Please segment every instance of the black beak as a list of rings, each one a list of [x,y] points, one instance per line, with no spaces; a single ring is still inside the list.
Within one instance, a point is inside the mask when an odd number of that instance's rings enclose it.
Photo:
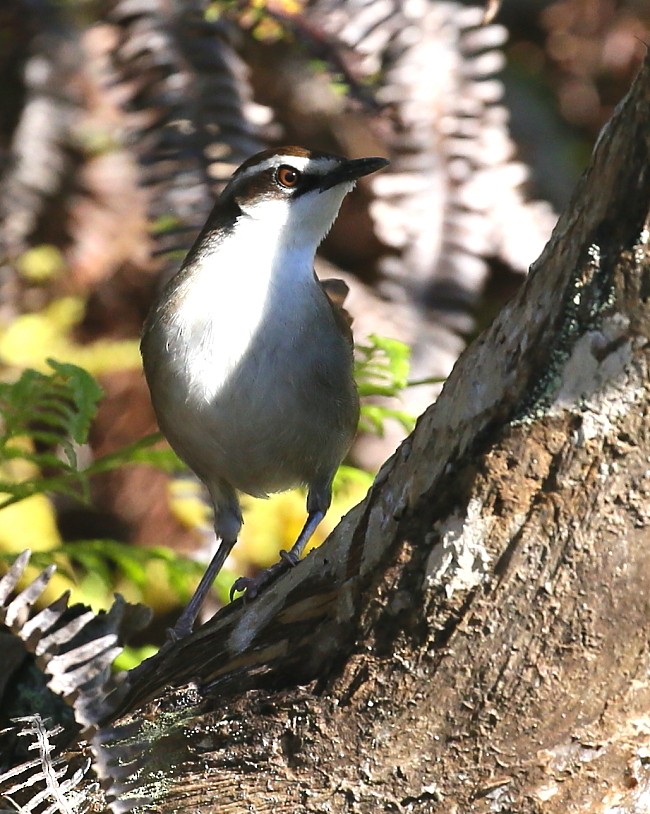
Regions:
[[[379,157],[368,157],[364,158],[348,160],[329,172],[323,177],[319,187],[320,192],[327,190],[341,183],[352,181],[381,169],[390,163],[387,159]]]

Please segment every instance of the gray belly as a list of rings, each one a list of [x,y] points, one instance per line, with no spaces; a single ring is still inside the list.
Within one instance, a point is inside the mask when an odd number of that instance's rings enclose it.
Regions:
[[[161,428],[175,450],[206,483],[222,478],[242,492],[258,496],[331,477],[351,443],[358,419],[358,400],[352,376],[352,351],[335,326],[315,338],[308,324],[300,330],[269,338],[268,332],[260,332],[266,341],[254,340],[230,376],[209,402],[194,397],[186,381],[186,365],[162,366],[157,374],[147,374]]]

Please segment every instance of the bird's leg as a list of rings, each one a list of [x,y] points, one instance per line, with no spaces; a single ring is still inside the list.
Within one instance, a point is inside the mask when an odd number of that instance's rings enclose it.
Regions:
[[[231,602],[236,592],[246,591],[246,598],[253,599],[269,584],[282,574],[297,565],[307,544],[325,515],[331,501],[331,480],[322,490],[310,489],[307,500],[308,517],[295,543],[289,551],[280,551],[280,558],[278,562],[261,572],[254,578],[240,577],[233,584],[230,591]]]
[[[226,481],[216,480],[207,484],[214,508],[215,532],[220,541],[218,548],[201,579],[192,597],[172,629],[168,629],[168,638],[174,641],[185,637],[191,633],[196,619],[217,575],[220,571],[239,535],[243,521],[237,496],[233,488]]]
[[[280,554],[282,560],[292,567],[297,565],[307,544],[313,535],[316,529],[324,517],[325,512],[319,509],[310,512],[304,526],[292,548],[288,552],[281,549]]]
[[[306,545],[324,516],[324,512],[318,510],[309,514],[306,522],[300,534],[295,543],[289,551],[280,551],[280,560],[262,571],[256,577],[240,577],[233,584],[230,591],[231,602],[235,593],[245,591],[247,599],[253,599],[265,588],[282,574],[298,564],[302,553]]]
[[[182,639],[191,633],[196,619],[217,575],[222,567],[236,541],[236,540],[222,539],[216,552],[203,575],[192,597],[173,627],[168,630],[168,637],[173,641]]]

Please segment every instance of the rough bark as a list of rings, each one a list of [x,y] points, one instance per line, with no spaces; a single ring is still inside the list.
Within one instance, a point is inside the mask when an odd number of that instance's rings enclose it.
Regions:
[[[347,516],[326,544],[254,602],[230,605],[187,640],[170,647],[139,669],[106,704],[124,716],[113,726],[115,711],[108,712],[102,737],[108,755],[134,754],[139,774],[132,791],[158,811],[263,812],[647,811],[650,804],[650,653],[648,627],[650,596],[650,423],[648,419],[650,308],[650,66],[649,62],[601,137],[591,166],[522,290],[460,359],[437,402],[421,417],[413,434],[383,468],[365,502]],[[130,771],[122,768],[123,791]]]

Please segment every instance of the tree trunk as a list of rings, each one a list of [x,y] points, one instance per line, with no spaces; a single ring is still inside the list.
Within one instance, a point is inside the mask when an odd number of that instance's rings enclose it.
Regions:
[[[438,401],[421,417],[413,434],[384,466],[366,500],[344,519],[327,543],[252,603],[235,602],[185,641],[170,646],[135,671],[105,702],[102,727],[94,742],[101,769],[121,797],[115,808],[127,808],[129,797],[146,799],[155,811],[348,813],[353,812],[638,812],[650,810],[650,654],[648,624],[650,597],[650,424],[648,415],[650,310],[650,65],[650,61],[599,140],[592,164],[521,292],[459,360]]]

